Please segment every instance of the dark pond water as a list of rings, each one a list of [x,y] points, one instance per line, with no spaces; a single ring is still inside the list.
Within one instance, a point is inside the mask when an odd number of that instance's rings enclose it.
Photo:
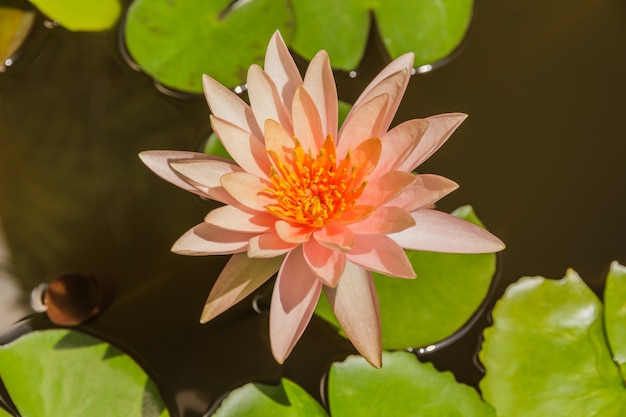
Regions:
[[[350,344],[316,318],[282,369],[269,355],[266,316],[255,314],[248,301],[207,325],[198,324],[199,313],[224,257],[187,258],[168,253],[171,245],[181,233],[202,218],[210,205],[157,179],[137,161],[137,152],[148,149],[198,149],[209,133],[208,110],[202,99],[176,99],[159,93],[146,75],[133,71],[121,57],[116,33],[86,34],[45,28],[40,19],[20,58],[0,77],[0,214],[14,258],[14,270],[26,290],[63,272],[81,272],[109,279],[116,287],[116,296],[106,312],[85,327],[137,354],[165,390],[166,400],[186,416],[198,416],[224,392],[248,380],[273,382],[283,374],[318,396],[320,377],[331,362],[352,352]],[[500,258],[502,276],[496,293],[524,274],[561,278],[569,266],[575,268],[598,293],[611,260],[626,263],[626,135],[623,128],[626,105],[626,3],[620,0],[528,0],[524,1],[478,0],[470,34],[456,59],[428,74],[413,77],[397,121],[458,110],[471,115],[450,141],[421,168],[456,180],[462,187],[438,205],[446,211],[471,203],[488,227],[509,245]],[[475,384],[481,374],[472,360],[484,319],[458,343],[431,357],[440,368],[452,369],[460,380]],[[356,79],[338,75],[342,95],[349,100],[385,62],[373,42],[363,71]]]

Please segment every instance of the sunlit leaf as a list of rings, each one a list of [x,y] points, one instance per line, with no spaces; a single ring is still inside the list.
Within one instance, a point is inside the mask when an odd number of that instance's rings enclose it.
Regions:
[[[461,329],[482,304],[489,290],[496,268],[496,254],[449,254],[413,251],[406,251],[417,275],[417,279],[409,280],[388,277],[378,274],[374,274],[379,301],[383,336],[383,346],[387,349],[398,349],[427,346],[443,340]],[[336,326],[340,327],[326,299],[322,297],[315,312]],[[452,214],[477,224],[481,224],[470,207],[465,205]]]
[[[374,16],[382,40],[392,59],[410,50],[416,54],[415,65],[431,64],[449,55],[463,40],[471,19],[473,6],[473,0],[387,0],[383,2],[374,2],[367,0],[345,0],[341,1],[329,0],[292,0],[296,20],[294,38],[290,45],[297,53],[309,59],[320,49],[327,49],[334,67],[346,70],[355,69],[360,62],[367,42],[370,24],[370,16]]]
[[[420,363],[413,354],[406,352],[384,352],[383,357],[383,368],[375,369],[361,357],[353,356],[341,363],[335,363],[331,368],[329,376],[328,389],[330,412],[332,417],[407,416],[432,416],[495,417],[493,409],[481,400],[477,392],[470,387],[457,382],[451,372],[438,372],[431,363]]]
[[[27,11],[8,7],[0,7],[0,66],[8,58],[14,55],[22,44],[30,32],[33,24],[35,14],[31,11]]]
[[[626,389],[618,368],[613,360],[604,335],[603,311],[602,304],[575,272],[570,270],[562,280],[550,280],[539,277],[527,277],[510,286],[493,311],[494,326],[485,330],[485,339],[480,358],[486,369],[486,375],[480,384],[485,400],[495,406],[498,415],[510,417],[536,416],[603,417],[626,416]]]
[[[126,45],[134,61],[148,74],[167,87],[187,92],[201,93],[201,74],[208,74],[224,85],[234,87],[245,82],[248,68],[251,64],[263,62],[267,43],[274,31],[280,29],[284,39],[289,39],[292,27],[292,14],[287,0],[239,0],[234,2],[229,0],[195,1],[137,0],[129,7],[125,28]]]
[[[154,384],[136,363],[113,346],[85,334],[68,330],[57,329],[31,332],[6,345],[0,347],[0,377],[4,383],[10,396],[23,416],[56,416],[73,417],[96,416],[163,417],[170,416]]]
[[[607,336],[612,354],[615,360],[621,368],[622,378],[626,378],[626,268],[615,261],[612,265],[607,278],[605,292],[605,324]]]
[[[29,0],[51,19],[57,21],[62,26],[73,31],[101,31],[111,28],[117,21],[120,15],[121,7],[119,0],[101,0],[95,1],[73,0]]]
[[[214,415],[216,417],[317,417],[326,417],[327,415],[319,403],[309,395],[306,391],[296,384],[286,379],[282,379],[279,385],[275,386],[260,384],[250,383],[232,391],[222,403]]]
[[[10,414],[1,407],[0,408],[0,417],[12,417],[12,415]]]

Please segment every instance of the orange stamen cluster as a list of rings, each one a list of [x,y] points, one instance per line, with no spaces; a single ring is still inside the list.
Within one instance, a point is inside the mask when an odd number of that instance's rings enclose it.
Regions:
[[[328,136],[316,157],[306,153],[298,140],[294,137],[293,161],[282,161],[275,152],[268,152],[274,164],[271,171],[270,180],[274,188],[269,190],[276,198],[277,204],[267,206],[268,211],[277,217],[288,221],[315,227],[321,227],[336,219],[340,219],[344,213],[355,205],[357,200],[362,194],[367,182],[359,182],[359,167],[352,164],[350,151],[341,162],[337,163],[335,146],[332,137]]]

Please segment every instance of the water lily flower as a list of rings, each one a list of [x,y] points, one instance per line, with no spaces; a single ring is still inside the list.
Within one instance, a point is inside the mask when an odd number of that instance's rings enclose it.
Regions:
[[[200,319],[204,323],[236,304],[278,272],[272,295],[270,311],[270,337],[272,354],[280,364],[288,357],[310,320],[322,289],[353,346],[375,367],[382,366],[382,346],[378,303],[371,271],[394,277],[415,278],[415,273],[403,249],[466,253],[494,252],[505,248],[502,242],[484,229],[433,208],[435,202],[458,187],[456,183],[438,175],[411,173],[446,141],[466,116],[462,114],[446,114],[404,122],[388,130],[409,81],[414,56],[409,53],[391,62],[366,88],[356,102],[339,130],[337,89],[326,51],[321,51],[312,59],[303,79],[278,31],[269,42],[264,68],[254,64],[248,71],[247,82],[250,105],[209,76],[203,78],[204,93],[211,111],[211,125],[233,160],[198,153],[177,151],[150,151],[139,154],[144,163],[162,178],[186,190],[223,203],[173,244],[173,252],[189,255],[233,254],[212,288]]]

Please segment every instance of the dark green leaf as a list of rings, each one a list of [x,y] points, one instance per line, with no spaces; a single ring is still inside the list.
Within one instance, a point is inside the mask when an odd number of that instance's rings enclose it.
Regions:
[[[328,417],[321,406],[306,391],[296,384],[283,378],[278,386],[249,383],[231,392],[222,403],[214,415],[216,417]]]
[[[604,334],[601,303],[575,272],[570,270],[562,280],[549,280],[539,277],[523,278],[508,288],[504,296],[497,304],[493,313],[494,325],[485,331],[485,340],[480,358],[486,369],[486,376],[481,382],[481,388],[485,399],[495,406],[498,415],[510,417],[534,416],[613,417],[626,415],[626,390],[621,376],[608,348]]]
[[[111,28],[118,20],[121,10],[121,6],[119,0],[101,0],[95,1],[73,0],[29,0],[51,19],[59,22],[59,24],[72,31],[101,31]]]
[[[341,363],[332,364],[328,386],[330,410],[332,417],[416,416],[425,417],[432,416],[495,417],[493,409],[481,400],[477,392],[468,386],[458,383],[450,372],[439,372],[429,363],[420,363],[413,354],[406,352],[385,352],[383,356],[383,368],[375,369],[361,357],[353,356]]]
[[[169,415],[155,386],[142,369],[129,357],[110,345],[92,337],[75,331],[56,329],[28,333],[11,343],[0,347],[0,375],[13,401],[23,416],[58,416],[71,417],[100,416],[150,417],[165,417]]]
[[[622,378],[626,377],[626,268],[615,261],[612,265],[607,278],[605,292],[605,324],[607,336],[612,353],[615,360],[621,368]]]
[[[182,91],[198,93],[202,91],[201,82],[202,74],[207,74],[227,86],[234,87],[245,82],[248,68],[251,64],[263,62],[266,46],[274,31],[279,29],[287,41],[291,34],[292,15],[287,0],[240,0],[233,2],[229,0],[196,1],[136,0],[129,8],[125,29],[127,47],[132,57],[143,70],[165,86]]]
[[[345,0],[341,1],[329,0],[292,0],[296,19],[294,37],[290,46],[299,54],[310,60],[319,49],[326,49],[329,53],[333,67],[348,70],[355,69],[361,61],[368,37],[371,15],[375,17],[381,37],[391,57],[395,58],[406,52],[413,51],[416,55],[415,66],[430,64],[447,56],[460,44],[467,30],[472,14],[473,0],[388,0],[384,2],[373,2],[365,0]]]

